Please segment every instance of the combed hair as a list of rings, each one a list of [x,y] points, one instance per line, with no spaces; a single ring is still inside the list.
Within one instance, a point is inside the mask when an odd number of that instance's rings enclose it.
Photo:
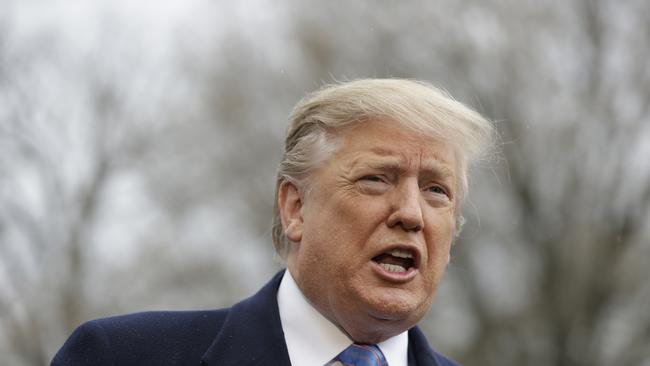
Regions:
[[[336,134],[345,128],[376,119],[389,121],[431,137],[433,143],[446,142],[455,150],[458,176],[457,229],[462,226],[460,207],[467,193],[467,172],[469,165],[493,146],[494,130],[492,124],[478,113],[452,98],[449,94],[425,82],[403,79],[363,79],[328,85],[307,95],[298,102],[290,116],[285,139],[284,153],[277,172],[276,193],[272,233],[275,249],[281,258],[286,258],[289,246],[282,226],[277,199],[278,191],[282,183],[287,181],[304,188],[311,172],[327,159],[336,149]]]

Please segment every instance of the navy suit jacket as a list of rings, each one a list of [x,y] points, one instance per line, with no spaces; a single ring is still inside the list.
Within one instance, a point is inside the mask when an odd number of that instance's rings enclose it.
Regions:
[[[89,321],[77,328],[52,360],[51,366],[149,366],[185,365],[194,366],[204,365],[213,366],[243,366],[247,365],[284,366],[291,365],[281,324],[276,295],[284,271],[281,271],[255,295],[236,304],[228,309],[205,311],[159,312],[146,312]],[[409,330],[409,366],[459,366],[432,349],[417,326]]]

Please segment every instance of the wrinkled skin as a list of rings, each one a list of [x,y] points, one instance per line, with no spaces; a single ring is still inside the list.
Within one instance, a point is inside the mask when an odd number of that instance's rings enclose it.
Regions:
[[[372,120],[340,132],[337,151],[310,175],[308,187],[299,187],[287,182],[280,186],[279,205],[284,228],[291,245],[287,261],[289,270],[303,293],[316,309],[357,342],[377,343],[402,332],[415,325],[427,311],[448,263],[455,222],[457,173],[455,156],[452,148],[390,121]],[[396,246],[414,253],[417,259],[408,274],[387,274],[372,259]]]

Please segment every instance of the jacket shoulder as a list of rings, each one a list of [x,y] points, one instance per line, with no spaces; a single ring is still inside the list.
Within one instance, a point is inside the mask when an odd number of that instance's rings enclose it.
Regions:
[[[137,313],[88,321],[77,328],[61,348],[52,361],[51,366],[112,365],[171,365],[198,364],[202,355],[219,331],[230,309],[208,311],[166,311]]]

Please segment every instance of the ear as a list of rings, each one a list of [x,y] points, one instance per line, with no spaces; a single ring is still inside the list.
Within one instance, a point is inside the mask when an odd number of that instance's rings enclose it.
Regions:
[[[303,223],[303,219],[301,210],[302,206],[302,199],[299,190],[292,182],[285,181],[279,186],[278,197],[278,205],[282,224],[284,232],[288,240],[292,242],[300,242],[302,238]]]

